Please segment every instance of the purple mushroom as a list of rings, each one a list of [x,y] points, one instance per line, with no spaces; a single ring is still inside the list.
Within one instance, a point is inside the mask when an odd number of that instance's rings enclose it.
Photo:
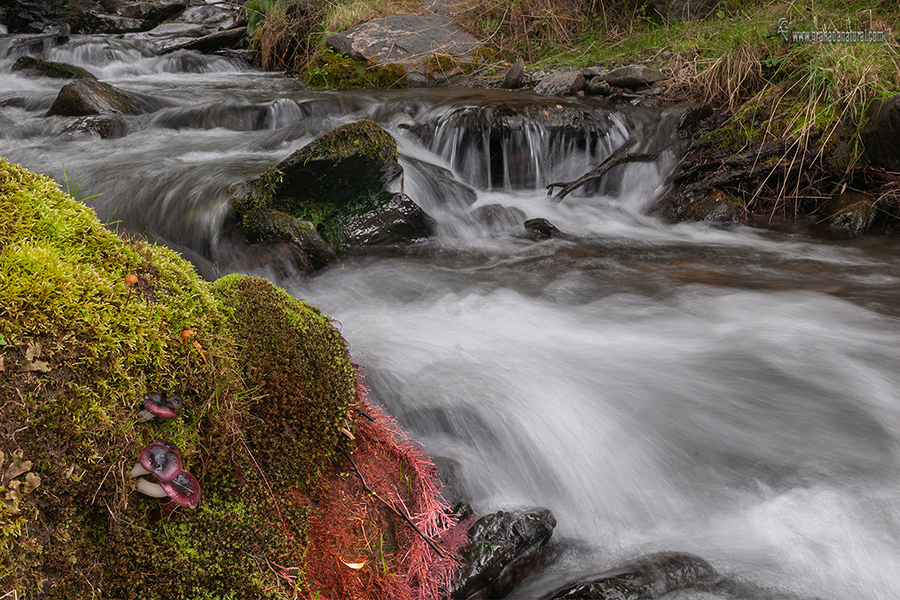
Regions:
[[[176,417],[176,412],[184,405],[181,397],[176,395],[170,396],[155,392],[149,393],[144,396],[143,406],[144,410],[140,411],[139,414],[144,422],[155,418],[158,423]]]
[[[192,509],[196,507],[199,501],[200,495],[200,486],[196,478],[186,471],[181,471],[171,482],[161,482],[160,486],[176,504]]]
[[[143,449],[139,457],[139,464],[147,473],[155,475],[160,482],[170,482],[181,472],[182,466],[180,450],[173,444],[162,441],[154,441]]]

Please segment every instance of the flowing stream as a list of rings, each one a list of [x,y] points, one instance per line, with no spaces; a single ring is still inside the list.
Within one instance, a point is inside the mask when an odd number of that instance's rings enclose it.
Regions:
[[[268,277],[337,319],[376,401],[384,404],[442,465],[450,500],[467,499],[479,513],[530,506],[548,506],[556,516],[556,559],[525,582],[514,597],[539,598],[573,578],[657,551],[678,550],[700,555],[737,584],[730,592],[678,592],[676,598],[900,599],[900,243],[891,237],[838,242],[741,227],[664,223],[645,214],[672,164],[672,157],[622,166],[605,186],[552,203],[544,191],[548,182],[574,179],[596,165],[635,130],[650,139],[667,131],[663,116],[633,107],[619,112],[592,100],[550,100],[583,108],[596,117],[598,133],[587,143],[554,139],[538,124],[528,123],[497,147],[454,126],[497,102],[528,100],[529,95],[467,90],[327,93],[306,91],[293,80],[257,71],[229,58],[182,52],[157,57],[147,41],[74,35],[65,46],[43,45],[44,58],[81,65],[112,85],[147,98],[158,110],[146,115],[114,118],[117,135],[109,140],[72,128],[73,118],[44,116],[64,82],[11,72],[21,37],[0,36],[0,156],[69,184],[113,228],[166,244],[182,252],[207,277],[245,270]],[[248,268],[237,250],[217,235],[226,211],[225,192],[232,183],[257,175],[325,131],[359,118],[373,118],[397,138],[405,167],[404,190],[439,222],[439,236],[407,250],[352,256],[312,279],[286,276],[274,269]],[[466,218],[467,206],[453,199],[455,187],[435,182],[427,165],[442,166],[477,193],[475,207],[498,203],[548,220],[569,236],[538,242],[498,232]],[[430,142],[414,134],[416,124],[431,123]]]

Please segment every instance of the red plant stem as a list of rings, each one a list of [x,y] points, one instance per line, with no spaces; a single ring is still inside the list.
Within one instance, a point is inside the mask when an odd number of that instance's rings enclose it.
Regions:
[[[411,519],[404,513],[399,510],[392,504],[385,500],[369,487],[363,475],[349,454],[342,449],[342,451],[349,461],[352,467],[359,477],[365,490],[369,492],[386,506],[393,512],[399,516],[416,531],[437,554],[442,558],[446,558],[448,555],[435,541],[419,529]]]

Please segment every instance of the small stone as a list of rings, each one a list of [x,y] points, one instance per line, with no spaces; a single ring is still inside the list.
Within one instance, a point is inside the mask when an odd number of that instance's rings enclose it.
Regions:
[[[507,72],[501,85],[506,89],[515,89],[524,86],[524,79],[525,63],[524,58],[519,57]]]

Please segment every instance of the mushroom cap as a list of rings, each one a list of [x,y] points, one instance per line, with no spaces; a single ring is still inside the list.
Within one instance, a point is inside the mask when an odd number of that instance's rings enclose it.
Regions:
[[[144,448],[140,454],[139,460],[142,467],[152,474],[155,475],[160,482],[169,482],[175,479],[181,471],[182,465],[180,450],[174,445],[170,443],[162,441],[154,441]]]
[[[183,407],[183,402],[182,398],[178,395],[166,396],[165,404],[174,410],[179,410]]]
[[[200,486],[196,478],[186,471],[181,471],[174,479],[168,482],[159,482],[162,488],[174,502],[181,506],[187,507],[192,509],[196,507],[199,501],[200,495]]]
[[[161,394],[157,393],[147,393],[144,398],[143,407],[159,419],[169,419],[175,417],[175,410],[167,404],[165,397]]]

